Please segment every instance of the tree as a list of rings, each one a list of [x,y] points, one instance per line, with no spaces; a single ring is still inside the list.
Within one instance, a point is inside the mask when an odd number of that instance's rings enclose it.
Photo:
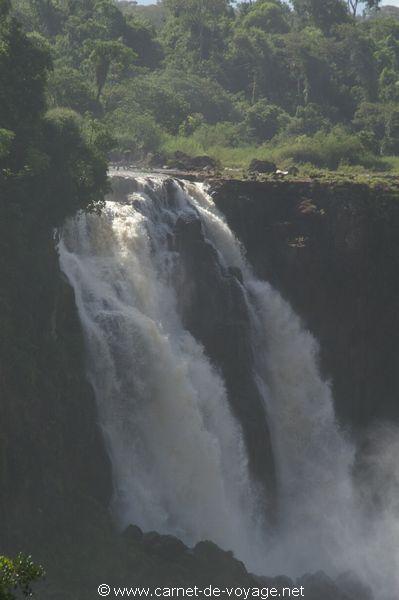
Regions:
[[[329,32],[334,25],[340,24],[346,22],[348,19],[348,12],[346,2],[346,0],[293,0],[292,3],[296,12],[302,21],[306,22],[307,21],[312,23],[325,32]]]
[[[36,35],[27,38],[18,22],[8,14],[9,4],[8,0],[0,0],[0,125],[13,131],[30,130],[34,127],[37,120],[45,109],[45,84],[48,71],[51,67],[50,53],[43,39]]]
[[[97,103],[99,100],[104,87],[112,64],[117,62],[122,68],[133,62],[136,57],[135,53],[119,41],[97,41],[93,50],[90,56],[90,59],[94,67],[97,87]]]
[[[154,69],[158,67],[163,57],[162,49],[160,44],[156,39],[155,29],[149,25],[135,18],[131,17],[127,18],[127,22],[123,38],[124,43],[137,54],[137,61],[138,65]]]
[[[22,594],[26,598],[31,597],[33,593],[32,588],[33,583],[41,579],[44,575],[44,571],[42,567],[33,563],[31,557],[20,554],[13,560],[0,555],[0,600],[14,600]]]
[[[271,105],[264,99],[262,99],[248,109],[245,119],[245,123],[251,135],[251,137],[261,142],[272,139],[284,126],[288,120],[288,116],[279,106]]]
[[[7,14],[8,15],[11,8],[11,0],[0,0],[0,18],[4,18]]]
[[[387,154],[399,155],[399,109],[394,108],[388,116],[386,124],[386,133],[385,138],[383,141],[382,148],[384,153]]]
[[[76,111],[82,114],[88,112],[93,113],[98,112],[98,106],[95,96],[95,86],[87,79],[81,71],[68,67],[61,66],[50,75],[48,87],[48,95],[52,106],[62,106]]]
[[[354,17],[357,15],[358,5],[359,7],[360,0],[347,0],[348,2],[348,8],[351,13]],[[363,3],[365,3],[367,9],[369,10],[376,9],[379,7],[381,0],[367,0]]]
[[[274,33],[286,33],[290,30],[287,18],[287,7],[283,7],[279,2],[271,1],[262,1],[250,6],[250,10],[247,10],[243,22],[244,27],[257,27],[267,32]]]
[[[212,60],[217,55],[221,54],[225,44],[226,32],[225,21],[234,16],[230,0],[164,0],[164,4],[168,12],[168,19],[163,34],[165,44],[174,58],[174,63],[178,59],[181,64],[185,64],[198,71],[204,61]]]

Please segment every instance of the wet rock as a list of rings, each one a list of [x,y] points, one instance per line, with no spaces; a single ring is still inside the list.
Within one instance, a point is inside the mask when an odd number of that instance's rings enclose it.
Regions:
[[[239,267],[231,266],[228,268],[228,272],[234,277],[242,284],[243,284],[243,274],[240,268]]]
[[[255,361],[251,339],[251,323],[245,293],[242,287],[243,279],[241,271],[236,267],[225,268],[221,263],[216,249],[205,237],[199,217],[194,213],[189,217],[182,217],[177,221],[175,229],[175,248],[180,257],[179,267],[176,274],[177,282],[179,309],[184,325],[203,346],[212,363],[222,372],[232,409],[242,426],[248,450],[250,467],[255,478],[264,486],[265,513],[273,519],[275,495],[275,477],[273,456],[269,430],[261,395],[252,375]]]
[[[186,242],[191,244],[195,241],[204,241],[201,219],[193,213],[191,218],[186,215],[182,216],[177,220],[175,228],[177,238],[182,245]]]

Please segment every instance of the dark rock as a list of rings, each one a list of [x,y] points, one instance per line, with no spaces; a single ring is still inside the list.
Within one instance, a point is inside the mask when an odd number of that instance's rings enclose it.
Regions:
[[[176,560],[187,552],[188,549],[182,541],[171,535],[161,535],[155,532],[151,532],[144,535],[142,539],[145,546],[154,554],[168,560]]]
[[[355,573],[351,572],[347,572],[342,574],[336,579],[336,583],[341,591],[345,593],[351,600],[374,600],[374,596],[372,591],[370,587],[364,584],[358,577]]]
[[[399,354],[399,312],[396,307],[399,294],[399,205],[395,196],[360,183],[280,180],[263,182],[227,181],[215,185],[213,196],[216,205],[226,216],[229,225],[245,247],[247,257],[259,277],[268,281],[280,291],[320,343],[320,362],[323,375],[332,381],[333,392],[338,418],[343,422],[358,429],[367,426],[375,419],[399,421],[399,404],[396,399],[399,386],[398,358]]]
[[[277,168],[276,164],[270,161],[265,160],[253,159],[250,164],[248,169],[250,173],[272,173],[276,172]]]
[[[280,575],[275,577],[259,576],[255,576],[258,587],[273,587],[282,588],[286,587],[291,588],[295,585],[293,580],[286,576]]]
[[[240,268],[238,267],[234,267],[234,266],[228,268],[228,272],[234,277],[242,284],[243,284],[243,274]]]
[[[193,554],[195,558],[199,559],[202,564],[204,569],[209,573],[215,573],[222,576],[227,573],[234,574],[235,577],[245,577],[247,574],[246,568],[242,562],[236,559],[231,551],[225,551],[221,549],[215,544],[209,541],[202,541],[197,544],[193,550]]]
[[[292,166],[287,169],[289,175],[295,176],[299,174],[299,170],[296,166]]]
[[[204,155],[205,156],[201,156],[193,157],[191,160],[191,169],[196,170],[196,169],[200,170],[201,169],[205,170],[206,169],[210,169],[210,170],[218,168],[219,164],[216,160],[208,156]]]
[[[169,168],[183,170],[191,171],[210,170],[214,170],[218,168],[220,163],[211,157],[205,155],[201,156],[191,157],[183,152],[179,151],[176,151],[172,159],[167,162]]]
[[[161,538],[161,534],[155,531],[150,531],[143,534],[143,542],[145,545],[152,546],[158,544]]]
[[[185,153],[181,151],[175,151],[174,156],[175,159],[183,162],[187,160],[190,160],[190,156]]]
[[[333,580],[322,571],[320,571],[314,574],[307,574],[298,579],[296,583],[297,587],[303,587],[306,600],[353,600],[343,592],[342,592]]]
[[[187,217],[186,215],[179,217],[176,223],[175,229],[176,235],[181,243],[187,242],[192,243],[195,241],[204,241],[204,239],[201,220],[194,213],[191,218]]]
[[[143,532],[138,526],[134,525],[129,525],[123,533],[123,537],[126,541],[127,543],[138,542],[136,541],[141,541],[143,537]]]
[[[138,185],[137,181],[131,178],[120,175],[113,177],[113,195],[117,197],[121,202],[125,202],[128,195],[138,190]]]
[[[269,516],[273,515],[273,508],[275,484],[274,462],[268,425],[260,392],[253,377],[254,356],[251,340],[250,317],[244,291],[242,287],[242,273],[236,268],[224,269],[220,264],[218,254],[214,247],[205,237],[199,217],[193,211],[192,218],[181,218],[177,221],[175,231],[175,248],[180,256],[180,265],[176,275],[177,279],[179,309],[185,326],[203,345],[212,362],[221,370],[225,381],[229,399],[232,408],[242,426],[248,450],[250,467],[256,479],[264,486],[265,511]]]
[[[165,154],[157,152],[155,153],[149,153],[146,158],[145,163],[145,165],[149,167],[150,168],[161,168],[167,163],[167,159]]]
[[[222,550],[213,542],[208,540],[206,541],[201,541],[195,546],[193,551],[196,556],[210,560],[214,560],[218,561],[222,558],[226,557],[233,558],[233,552],[226,552]]]

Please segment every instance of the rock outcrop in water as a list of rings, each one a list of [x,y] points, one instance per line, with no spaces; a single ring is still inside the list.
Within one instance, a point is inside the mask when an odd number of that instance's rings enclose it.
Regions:
[[[253,588],[263,589],[264,596],[267,588],[276,588],[281,596],[283,588],[303,588],[304,600],[373,600],[373,595],[369,588],[361,583],[355,575],[347,572],[334,579],[321,572],[310,574],[294,579],[283,576],[272,577],[258,576],[248,571],[242,562],[236,559],[231,552],[223,551],[210,541],[199,542],[194,548],[189,548],[174,536],[163,536],[153,532],[143,533],[138,527],[130,526],[123,534],[123,545],[125,549],[123,564],[119,577],[114,583],[119,586],[123,580],[128,585],[132,585],[132,577],[135,585],[147,585],[150,579],[153,586],[175,584],[178,577],[178,585],[190,587],[198,586],[202,589],[219,586],[224,589],[234,586],[245,587],[250,599]],[[126,572],[121,580],[122,569]],[[140,563],[136,561],[140,556]],[[299,596],[298,590],[295,597]],[[233,591],[232,597],[236,597]]]
[[[258,481],[264,485],[265,494],[269,499],[268,510],[272,508],[274,500],[275,481],[274,462],[269,431],[262,399],[253,376],[254,355],[251,342],[250,321],[240,270],[232,267],[226,269],[222,267],[215,248],[205,238],[199,216],[188,218],[180,217],[176,223],[175,238],[175,247],[181,257],[178,300],[185,327],[203,344],[207,354],[215,365],[221,369],[226,386],[230,403],[244,431],[252,471]]]

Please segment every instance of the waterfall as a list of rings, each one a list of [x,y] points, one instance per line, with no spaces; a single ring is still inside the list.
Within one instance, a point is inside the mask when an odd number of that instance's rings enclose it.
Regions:
[[[59,245],[61,267],[73,286],[87,344],[88,374],[97,398],[99,419],[112,463],[114,482],[113,511],[122,528],[132,522],[145,529],[174,534],[190,544],[207,538],[232,551],[252,569],[262,573],[297,575],[322,568],[331,574],[353,569],[373,585],[378,597],[394,598],[399,585],[399,520],[393,518],[398,505],[385,506],[378,517],[365,514],[362,497],[354,482],[355,447],[336,422],[330,386],[318,373],[318,345],[277,291],[254,276],[240,245],[202,184],[173,181],[164,177],[117,178],[102,214],[79,214],[64,225]],[[218,355],[211,345],[190,313],[194,301],[196,310],[207,304],[206,292],[199,299],[194,277],[205,277],[212,270],[213,285],[220,286],[219,298],[227,305],[213,308],[229,315],[229,306],[240,302],[240,323],[251,347],[239,350],[253,384],[248,394],[257,413],[255,429],[242,398],[234,400],[234,372],[211,358]],[[271,455],[256,458],[269,469],[259,468],[254,457],[259,450],[268,453],[260,435],[270,436]],[[388,470],[393,468],[391,446],[378,450]],[[179,226],[187,236],[198,236],[187,250],[179,240]],[[270,520],[264,496],[276,497],[276,512]],[[189,269],[185,253],[200,252]]]

